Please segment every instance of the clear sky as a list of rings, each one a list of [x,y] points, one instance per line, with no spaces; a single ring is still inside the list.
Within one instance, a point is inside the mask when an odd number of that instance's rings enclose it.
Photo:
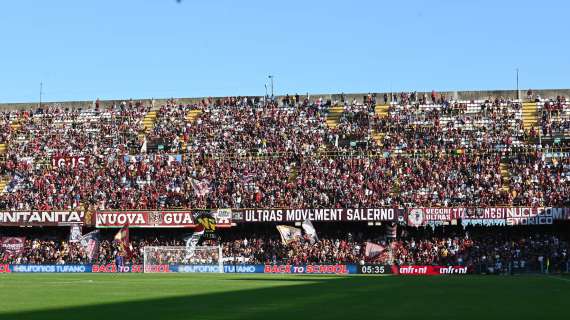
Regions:
[[[1,0],[0,5],[0,102],[25,102],[38,100],[40,81],[44,82],[44,99],[48,101],[110,99],[245,95],[263,95],[268,73],[275,76],[275,93],[317,93],[416,90],[515,89],[515,69],[520,68],[520,88],[570,88],[570,1],[499,1],[456,0],[440,1],[289,0],[285,1],[229,0],[134,0]]]

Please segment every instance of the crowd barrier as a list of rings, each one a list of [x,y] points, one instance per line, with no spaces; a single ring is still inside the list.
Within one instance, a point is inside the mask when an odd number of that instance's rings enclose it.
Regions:
[[[302,265],[280,264],[228,264],[223,266],[223,273],[236,273],[245,274],[249,273],[270,274],[321,274],[338,275],[361,274],[372,274],[430,275],[446,275],[465,274],[469,273],[467,267],[459,266],[412,266],[343,264],[314,264]],[[0,273],[141,273],[145,271],[143,265],[89,264],[34,265],[30,264],[0,264]],[[159,265],[146,266],[146,271],[156,273],[220,273],[219,265],[173,265],[165,264]]]

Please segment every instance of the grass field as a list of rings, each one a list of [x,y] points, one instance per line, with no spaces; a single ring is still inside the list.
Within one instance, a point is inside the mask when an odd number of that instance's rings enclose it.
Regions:
[[[494,276],[402,277],[352,276],[348,277],[326,276],[305,276],[189,274],[58,274],[1,274],[0,279],[0,319],[78,319],[82,320],[127,319],[272,319],[469,319],[566,319],[570,313],[570,278],[558,276],[526,276],[498,277]]]

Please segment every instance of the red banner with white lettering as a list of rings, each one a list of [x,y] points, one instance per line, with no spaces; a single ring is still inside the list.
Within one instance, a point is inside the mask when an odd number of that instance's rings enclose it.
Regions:
[[[468,268],[465,266],[425,266],[410,265],[406,266],[400,266],[397,268],[398,274],[403,275],[460,275],[468,273]]]
[[[114,227],[121,227],[125,225],[132,227],[159,228],[161,227],[180,228],[193,228],[198,225],[196,218],[205,211],[100,211],[95,213],[95,224],[97,228]],[[209,213],[216,219],[216,227],[231,227],[231,210],[217,210]]]
[[[51,160],[52,160],[52,167],[55,168],[65,166],[70,166],[73,168],[81,166],[87,166],[89,162],[89,157],[87,156],[53,156]]]

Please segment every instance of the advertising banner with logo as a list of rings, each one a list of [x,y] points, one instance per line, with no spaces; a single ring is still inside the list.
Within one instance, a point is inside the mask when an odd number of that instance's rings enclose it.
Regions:
[[[11,271],[10,265],[8,264],[0,264],[0,273],[10,273]]]
[[[93,264],[91,272],[96,273],[144,273],[144,265],[139,264],[118,266],[113,263],[108,264]],[[171,265],[165,265],[148,265],[146,269],[155,273],[167,273],[174,272]]]
[[[247,264],[241,265],[223,265],[223,273],[264,273],[264,265],[255,265]],[[220,271],[218,265],[207,265],[177,265],[177,272],[184,273],[219,273]]]
[[[233,212],[234,219],[238,219],[242,222],[302,222],[306,220],[315,221],[379,221],[396,221],[398,217],[398,212],[400,209],[389,208],[345,209],[327,208],[323,209],[296,209],[250,209],[240,210],[234,209]]]
[[[85,212],[67,211],[0,211],[0,225],[3,226],[69,226],[75,224],[83,224]]]
[[[264,265],[264,273],[281,274],[352,274],[357,273],[356,265],[339,264],[307,265],[300,265],[278,264],[273,264],[269,265]]]
[[[121,227],[127,224],[131,227],[157,228],[161,227],[184,228],[195,228],[198,224],[197,219],[208,211],[99,211],[95,213],[95,224],[97,228],[115,227],[116,228]],[[223,228],[231,226],[231,212],[228,214],[218,214],[214,217],[215,221],[215,226]]]
[[[80,264],[76,265],[10,265],[12,272],[17,273],[86,273],[91,272],[91,265],[85,264]]]
[[[400,266],[396,267],[397,274],[402,275],[461,275],[468,274],[468,268],[465,266],[425,266],[410,265],[406,266]]]
[[[0,240],[0,249],[1,249],[9,255],[16,255],[20,253],[24,250],[25,241],[26,237],[2,237]]]

